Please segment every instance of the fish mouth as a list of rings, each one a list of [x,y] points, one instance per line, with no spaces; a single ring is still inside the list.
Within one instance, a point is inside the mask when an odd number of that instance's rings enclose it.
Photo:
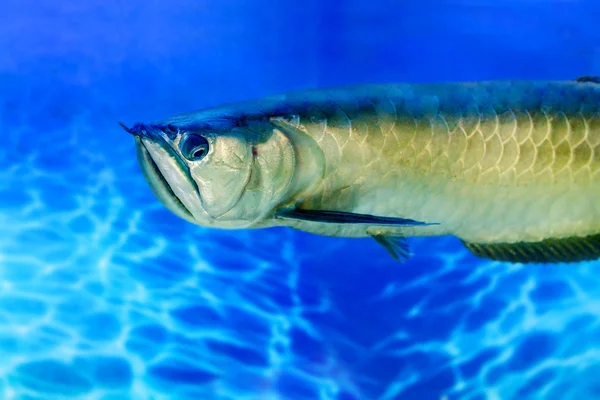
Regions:
[[[170,210],[180,217],[191,222],[196,222],[192,213],[176,195],[165,177],[152,157],[141,136],[134,135],[135,144],[138,161],[141,167],[143,174],[155,196]],[[180,160],[168,144],[165,146],[160,146],[178,161]],[[193,182],[186,169],[182,169],[186,175],[186,179]]]

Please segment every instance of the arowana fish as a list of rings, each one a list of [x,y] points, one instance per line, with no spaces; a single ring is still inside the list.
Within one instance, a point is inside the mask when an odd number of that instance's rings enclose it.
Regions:
[[[203,226],[228,229],[285,226],[317,234],[344,237],[372,237],[398,259],[408,257],[407,236],[455,235],[471,252],[480,257],[515,262],[572,262],[600,258],[600,79],[589,76],[569,81],[508,81],[411,84],[359,85],[294,92],[182,114],[157,122],[123,127],[134,136],[139,162],[150,187],[167,208],[184,219]]]

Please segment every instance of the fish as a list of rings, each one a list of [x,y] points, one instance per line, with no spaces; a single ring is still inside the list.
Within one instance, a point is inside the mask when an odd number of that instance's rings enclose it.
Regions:
[[[120,123],[134,138],[139,165],[150,188],[167,209],[187,221],[211,229],[250,229],[285,227],[320,235],[350,238],[372,238],[397,260],[404,261],[412,257],[408,237],[455,236],[475,257],[513,263],[568,263],[600,259],[600,78],[585,76],[576,79],[559,81],[522,80],[458,82],[359,84],[302,90],[215,106],[129,127]]]

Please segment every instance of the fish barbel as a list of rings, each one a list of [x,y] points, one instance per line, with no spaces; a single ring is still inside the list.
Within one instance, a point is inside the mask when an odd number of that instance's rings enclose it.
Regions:
[[[600,258],[600,86],[598,78],[585,77],[572,81],[507,81],[407,84],[358,85],[295,92],[211,108],[125,129],[134,135],[140,164],[154,193],[171,210],[188,221],[207,227],[234,229],[286,226],[316,234],[345,237],[373,237],[396,258],[408,257],[407,236],[455,235],[476,255],[492,259],[519,262],[570,262]]]

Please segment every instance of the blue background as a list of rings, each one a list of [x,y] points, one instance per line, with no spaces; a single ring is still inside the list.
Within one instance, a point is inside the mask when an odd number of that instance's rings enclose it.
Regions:
[[[0,395],[2,399],[324,399],[590,399],[600,396],[600,277],[597,262],[568,265],[522,265],[483,261],[467,253],[454,238],[410,239],[414,255],[407,264],[397,264],[373,240],[324,238],[285,229],[231,232],[202,229],[177,219],[154,199],[136,164],[132,140],[115,123],[154,120],[207,106],[297,89],[352,83],[506,79],[567,79],[600,73],[600,7],[596,1],[480,0],[243,2],[239,1],[91,1],[3,0],[0,15]]]

